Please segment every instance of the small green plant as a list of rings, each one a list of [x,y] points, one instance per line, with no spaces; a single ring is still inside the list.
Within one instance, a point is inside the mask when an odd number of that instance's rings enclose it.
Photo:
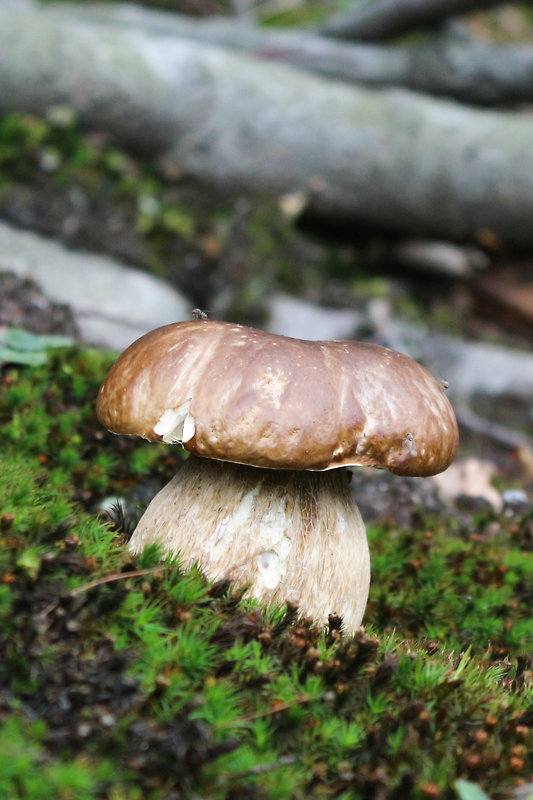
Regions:
[[[83,758],[59,760],[50,758],[44,744],[46,733],[45,726],[40,722],[32,723],[15,714],[0,725],[0,784],[5,800],[46,800],[52,796],[61,800],[97,800],[103,787],[110,782],[114,768],[110,762],[102,760],[97,763]],[[120,796],[134,800],[139,797],[137,792],[128,792]]]
[[[73,342],[71,338],[58,335],[38,335],[20,328],[10,327],[0,331],[0,365],[7,363],[14,364],[22,364],[30,366],[40,366],[46,361],[48,349],[53,348],[72,346]]]

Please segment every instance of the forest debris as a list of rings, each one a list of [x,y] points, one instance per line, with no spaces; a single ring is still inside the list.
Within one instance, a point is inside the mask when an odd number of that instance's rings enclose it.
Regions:
[[[458,496],[463,496],[486,499],[495,510],[500,511],[504,505],[500,494],[494,487],[491,482],[496,473],[496,469],[494,464],[471,457],[466,459],[457,460],[444,472],[432,478],[438,487],[443,498],[454,501]]]
[[[515,429],[480,416],[465,405],[460,404],[455,407],[457,417],[460,425],[475,433],[491,440],[492,441],[518,451],[528,451],[533,454],[533,438]]]
[[[434,26],[451,17],[468,13],[477,9],[489,9],[501,4],[503,0],[423,0],[377,0],[377,2],[366,2],[361,7],[358,3],[354,9],[337,15],[329,19],[320,27],[321,33],[331,36],[361,40],[386,40],[423,27]]]
[[[499,266],[497,270],[493,270],[477,277],[473,283],[473,290],[477,296],[480,303],[490,309],[492,318],[496,316],[503,324],[514,329],[529,333],[533,332],[533,260],[523,264]]]
[[[37,284],[29,279],[19,278],[14,272],[2,271],[4,264],[0,263],[0,329],[4,326],[11,328],[23,328],[35,334],[59,334],[75,338],[79,337],[71,310],[67,305],[54,302],[47,298]]]
[[[322,36],[310,30],[261,28],[246,21],[223,17],[196,19],[177,14],[167,14],[138,6],[109,3],[91,5],[61,4],[58,13],[69,9],[80,18],[131,30],[141,29],[157,36],[182,38],[194,42],[222,47],[270,60],[284,62],[329,78],[371,87],[402,86],[421,92],[457,98],[470,103],[491,105],[533,101],[531,74],[533,67],[533,46],[526,44],[495,44],[474,36],[458,25],[452,25],[416,45],[402,46],[343,41]],[[417,8],[425,8],[425,3],[416,3]]]
[[[392,245],[385,255],[400,265],[407,268],[427,272],[432,272],[457,278],[466,278],[478,271],[487,268],[490,262],[489,257],[481,250],[475,246],[463,247],[449,242],[418,239]]]

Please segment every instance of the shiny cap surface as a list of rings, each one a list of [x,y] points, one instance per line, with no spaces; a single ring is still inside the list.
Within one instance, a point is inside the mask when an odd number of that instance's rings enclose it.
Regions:
[[[373,344],[343,341],[317,342],[283,337],[236,324],[204,320],[171,324],[150,332],[127,348],[111,369],[98,395],[97,412],[101,423],[115,433],[139,435],[150,440],[180,441],[187,450],[199,456],[262,467],[285,469],[321,470],[350,465],[381,467],[403,476],[430,475],[443,471],[452,461],[458,445],[458,429],[453,409],[440,384],[421,365],[401,353]]]

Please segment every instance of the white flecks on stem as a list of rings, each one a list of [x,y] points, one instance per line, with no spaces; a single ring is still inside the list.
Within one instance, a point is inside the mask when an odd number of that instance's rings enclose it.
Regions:
[[[289,601],[297,605],[300,613],[326,625],[329,613],[343,616],[346,631],[352,633],[359,628],[367,600],[370,575],[369,555],[364,525],[351,493],[344,469],[331,470],[323,473],[286,470],[269,470],[190,456],[173,479],[154,499],[146,511],[130,541],[129,551],[136,554],[153,541],[158,543],[164,553],[179,554],[185,567],[197,563],[211,580],[228,579],[246,588],[250,594],[267,604]]]

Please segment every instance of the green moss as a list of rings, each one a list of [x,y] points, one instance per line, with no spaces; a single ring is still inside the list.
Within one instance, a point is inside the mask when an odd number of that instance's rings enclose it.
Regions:
[[[108,250],[113,251],[113,240],[118,230],[124,232],[128,248],[146,266],[161,274],[177,258],[201,250],[201,238],[212,226],[204,203],[198,199],[191,205],[190,198],[177,187],[166,186],[151,166],[141,163],[110,145],[105,138],[85,134],[80,130],[74,113],[66,107],[56,107],[43,119],[14,112],[0,117],[0,200],[9,206],[11,190],[18,196],[23,188],[26,202],[32,202],[32,192],[55,196],[57,207],[65,206],[65,214],[83,215],[79,207],[72,207],[72,195],[83,197],[85,207],[92,209],[93,231],[84,233],[97,239],[88,243],[96,249],[102,246],[102,236],[109,239]],[[38,216],[46,215],[47,209],[40,208]],[[50,220],[44,228],[49,232]],[[110,214],[114,219],[109,226]]]
[[[201,797],[222,800],[243,797],[289,800],[328,796],[353,800],[375,797],[422,800],[432,792],[447,800],[467,796],[468,785],[499,795],[533,772],[530,724],[533,690],[530,650],[533,632],[530,614],[533,561],[529,533],[533,520],[482,515],[460,522],[445,517],[424,519],[411,530],[374,529],[369,532],[374,573],[365,631],[343,639],[333,618],[326,633],[297,618],[293,609],[275,608],[264,612],[229,586],[208,584],[196,568],[184,572],[175,558],[161,564],[158,550],[150,547],[135,561],[126,553],[124,528],[100,519],[97,506],[108,495],[132,499],[141,475],[161,484],[176,471],[176,450],[112,436],[101,430],[94,413],[94,397],[111,360],[93,351],[70,350],[56,353],[41,367],[4,369],[0,391],[0,506],[0,781],[9,798],[36,800],[41,797],[152,800]]]
[[[372,555],[373,579],[367,614],[367,620],[392,628],[399,623],[406,634],[441,641],[454,650],[472,646],[481,654],[488,648],[496,654],[520,653],[533,639],[533,623],[529,611],[531,578],[533,574],[533,554],[510,546],[511,532],[495,536],[495,530],[502,531],[502,525],[490,514],[473,520],[470,529],[450,533],[450,523],[435,522],[431,528],[391,534],[381,529],[369,530],[369,538]]]
[[[46,732],[45,726],[40,722],[30,723],[20,715],[13,715],[0,726],[0,783],[4,797],[11,800],[47,800],[52,796],[61,800],[91,800],[99,797],[103,785],[108,785],[116,768],[108,761],[91,762],[83,758],[59,760],[51,760],[43,744]],[[139,792],[120,789],[123,800],[138,800]]]

